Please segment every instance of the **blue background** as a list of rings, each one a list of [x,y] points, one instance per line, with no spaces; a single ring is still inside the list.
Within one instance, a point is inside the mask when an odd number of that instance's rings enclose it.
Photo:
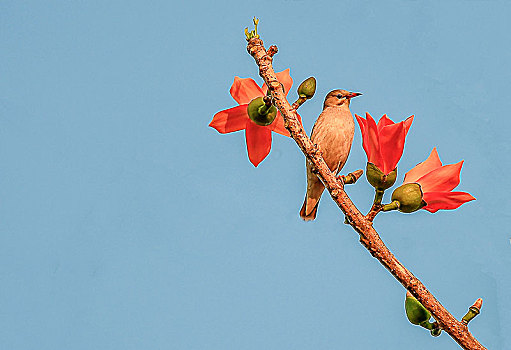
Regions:
[[[237,105],[228,92],[235,75],[257,79],[257,67],[247,52],[243,31],[255,14],[260,18],[260,33],[266,45],[277,44],[280,49],[273,62],[277,71],[290,67],[296,85],[312,74],[318,79],[317,96],[300,109],[307,132],[320,112],[324,94],[337,87],[365,93],[351,103],[351,112],[363,115],[368,110],[376,119],[386,112],[395,122],[416,114],[399,167],[400,177],[437,147],[444,165],[465,159],[459,191],[468,191],[478,199],[454,211],[380,214],[374,224],[389,248],[459,319],[478,296],[484,298],[482,313],[469,326],[474,335],[489,349],[511,348],[509,190],[511,48],[509,42],[511,7],[508,2],[482,1],[417,2],[291,1],[230,2],[106,1],[1,1],[0,18],[0,349],[15,349],[457,349],[450,336],[431,337],[427,331],[408,323],[404,315],[404,288],[361,246],[330,197],[324,195],[315,223],[303,223],[297,215],[305,193],[304,157],[291,139],[275,134],[271,154],[256,169],[248,162],[243,131],[223,136],[207,126],[215,112]],[[364,179],[347,191],[362,211],[368,210],[374,192]],[[357,126],[353,150],[345,170],[363,168],[366,160]]]

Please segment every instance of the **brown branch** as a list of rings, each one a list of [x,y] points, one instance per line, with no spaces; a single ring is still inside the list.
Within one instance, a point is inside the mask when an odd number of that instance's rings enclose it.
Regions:
[[[271,57],[272,57],[278,52],[278,48],[274,45],[272,45],[272,47],[271,45],[267,51],[267,54]]]
[[[367,215],[366,214],[366,219],[371,222],[373,221],[376,216],[383,208],[384,207],[380,204],[378,204],[374,203],[371,208]]]
[[[425,307],[429,310],[442,329],[446,331],[463,349],[477,350],[486,349],[472,335],[468,330],[467,326],[452,316],[415,276],[401,264],[385,245],[372,226],[372,222],[357,209],[344,190],[344,184],[330,170],[318,151],[318,147],[312,142],[305,132],[297,117],[296,111],[291,107],[285,96],[281,85],[278,81],[272,66],[272,56],[268,54],[259,38],[251,38],[248,43],[247,50],[254,59],[259,68],[259,73],[269,87],[275,103],[284,118],[285,126],[306,157],[314,166],[317,171],[317,175],[321,180],[333,199],[345,215],[349,224],[359,233],[361,243],[370,253],[374,257]]]

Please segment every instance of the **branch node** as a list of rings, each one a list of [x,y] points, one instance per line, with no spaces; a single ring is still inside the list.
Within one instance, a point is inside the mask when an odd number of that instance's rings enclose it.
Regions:
[[[273,45],[272,45],[268,48],[267,53],[267,55],[271,57],[273,57],[278,51],[278,50],[277,46]]]

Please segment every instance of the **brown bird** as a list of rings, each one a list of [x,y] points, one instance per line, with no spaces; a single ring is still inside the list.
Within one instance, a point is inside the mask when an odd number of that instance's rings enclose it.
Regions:
[[[331,171],[335,174],[339,173],[346,162],[349,155],[354,135],[355,123],[349,108],[351,98],[361,95],[361,93],[349,92],[345,90],[333,90],[326,95],[323,110],[313,126],[311,138],[312,142],[318,145],[323,158]],[[315,219],[320,198],[324,190],[324,185],[320,180],[312,171],[312,164],[306,160],[307,178],[307,189],[305,199],[302,207],[300,211],[300,215],[303,220],[309,221]]]

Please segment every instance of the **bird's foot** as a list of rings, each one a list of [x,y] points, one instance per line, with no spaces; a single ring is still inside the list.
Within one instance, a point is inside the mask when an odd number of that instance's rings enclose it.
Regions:
[[[360,169],[345,175],[339,175],[338,178],[340,180],[345,184],[352,184],[356,183],[358,179],[362,176],[364,170]]]

